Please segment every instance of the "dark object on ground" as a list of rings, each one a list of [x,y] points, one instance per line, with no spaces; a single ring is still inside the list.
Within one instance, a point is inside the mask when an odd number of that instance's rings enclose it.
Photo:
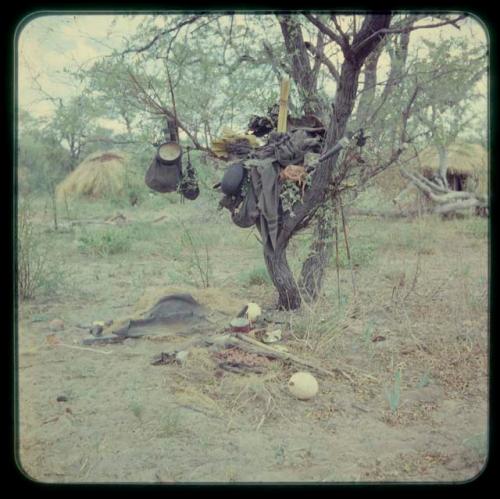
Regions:
[[[116,336],[135,337],[147,334],[148,329],[155,326],[162,326],[181,323],[196,323],[206,321],[206,311],[190,294],[172,294],[164,297],[157,302],[149,311],[145,313],[141,319],[127,321],[122,327],[113,332]]]
[[[66,402],[68,401],[68,397],[64,395],[59,395],[61,396],[58,396],[56,400],[58,401],[56,402]]]
[[[176,362],[176,357],[175,353],[169,353],[161,352],[161,353],[153,358],[151,362],[151,365],[165,365],[172,364]]]
[[[95,325],[90,328],[90,334],[96,337],[98,337],[102,336],[103,330],[104,329],[103,326],[99,325]]]

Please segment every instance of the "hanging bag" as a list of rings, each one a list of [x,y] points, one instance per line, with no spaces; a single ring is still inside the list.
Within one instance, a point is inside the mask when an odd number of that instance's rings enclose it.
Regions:
[[[145,182],[147,186],[156,191],[161,193],[174,192],[176,191],[182,178],[182,165],[181,161],[182,151],[181,147],[174,141],[162,143],[158,148],[157,153],[146,173],[145,178]]]

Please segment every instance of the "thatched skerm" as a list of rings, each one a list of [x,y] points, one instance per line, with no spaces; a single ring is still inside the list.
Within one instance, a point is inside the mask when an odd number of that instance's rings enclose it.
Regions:
[[[478,144],[457,143],[450,145],[447,149],[447,177],[448,183],[451,189],[457,191],[464,191],[468,190],[473,191],[479,190],[485,194],[487,183],[488,155],[486,149],[482,146]],[[412,168],[430,179],[439,172],[439,154],[436,147],[427,147],[412,163]]]
[[[125,187],[127,156],[120,152],[107,151],[95,153],[90,155],[68,176],[58,185],[56,191],[58,198],[85,197],[93,199],[102,198],[112,196],[118,196],[124,193]]]

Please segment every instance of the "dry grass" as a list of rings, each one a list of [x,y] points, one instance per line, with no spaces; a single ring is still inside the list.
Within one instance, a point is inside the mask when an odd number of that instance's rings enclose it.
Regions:
[[[478,144],[456,143],[448,146],[448,173],[455,175],[476,175],[482,173],[486,173],[488,166],[488,153],[486,149]],[[427,171],[437,172],[439,168],[439,157],[437,148],[433,147],[429,147],[420,153],[417,159],[413,162],[412,167],[417,169],[422,172]]]
[[[126,165],[127,158],[124,154],[115,152],[107,152],[105,153],[94,153],[89,156],[67,177],[57,186],[56,191],[57,198],[61,200],[79,197],[85,197],[93,199],[119,196],[125,191]]]
[[[68,452],[74,457],[89,431],[109,434],[109,438],[88,477],[115,480],[122,476],[144,478],[136,469],[148,470],[149,462],[168,464],[177,479],[246,479],[252,474],[274,478],[313,479],[320,468],[322,478],[371,480],[445,479],[470,476],[481,463],[481,458],[462,454],[466,439],[485,432],[485,406],[487,398],[487,236],[484,223],[474,219],[443,222],[436,218],[392,222],[351,218],[349,223],[351,248],[368,246],[374,250],[353,269],[357,293],[354,297],[349,266],[340,267],[340,301],[334,265],[326,275],[324,292],[318,301],[295,312],[271,311],[276,296],[273,287],[258,278],[254,286],[245,275],[262,264],[261,249],[249,234],[215,221],[206,224],[217,241],[213,253],[214,276],[219,286],[203,290],[180,282],[172,286],[160,270],[176,264],[170,239],[175,231],[167,224],[134,233],[142,242],[114,261],[71,251],[71,234],[50,234],[53,260],[72,265],[80,294],[69,293],[62,302],[47,304],[36,302],[23,306],[22,362],[23,381],[33,414],[23,413],[23,430],[27,439],[43,438],[43,449],[29,448],[29,460],[53,474],[55,467],[38,457],[49,452],[56,456],[64,444],[73,446]],[[188,292],[203,305],[219,312],[217,318],[226,324],[249,300],[261,304],[267,319],[281,322],[272,326],[283,330],[283,342],[289,352],[331,371],[340,369],[349,376],[317,376],[321,390],[313,401],[299,402],[287,391],[287,381],[299,366],[277,360],[262,363],[263,372],[243,374],[221,370],[215,352],[207,348],[191,348],[185,364],[153,367],[148,363],[153,356],[186,342],[186,338],[141,339],[107,347],[113,355],[95,355],[78,350],[41,348],[33,354],[47,325],[29,320],[36,314],[60,316],[68,322],[68,330],[58,333],[63,342],[78,341],[71,324],[96,319],[128,318],[147,309],[162,295]],[[48,404],[63,381],[78,395],[71,406],[78,419],[61,440],[57,424],[49,422],[38,430],[36,414],[47,412],[46,422],[60,406]],[[204,215],[197,205],[170,206],[173,216],[199,224]],[[305,446],[306,438],[314,451],[307,459],[293,461],[293,445]],[[219,452],[220,463],[205,471],[203,459],[207,451]],[[142,212],[143,221],[157,218],[156,206]],[[427,440],[443,434],[442,440],[427,452]],[[75,475],[67,463],[60,463],[68,481]],[[126,422],[136,433],[124,431],[122,410],[128,414]],[[446,468],[456,458],[457,472]],[[275,456],[276,449],[284,449],[279,463]],[[96,387],[90,402],[89,383]],[[133,458],[124,449],[138,449]],[[57,361],[58,371],[46,368]],[[145,455],[150,461],[136,464]],[[129,394],[121,403],[121,393]],[[241,446],[228,451],[233,443]],[[177,449],[176,460],[170,456]]]

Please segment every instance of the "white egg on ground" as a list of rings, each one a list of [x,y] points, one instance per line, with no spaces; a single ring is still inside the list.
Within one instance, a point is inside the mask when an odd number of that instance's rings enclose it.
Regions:
[[[318,393],[319,387],[318,383],[314,376],[307,372],[297,372],[289,378],[288,386],[290,393],[300,400],[307,400],[312,398]]]

